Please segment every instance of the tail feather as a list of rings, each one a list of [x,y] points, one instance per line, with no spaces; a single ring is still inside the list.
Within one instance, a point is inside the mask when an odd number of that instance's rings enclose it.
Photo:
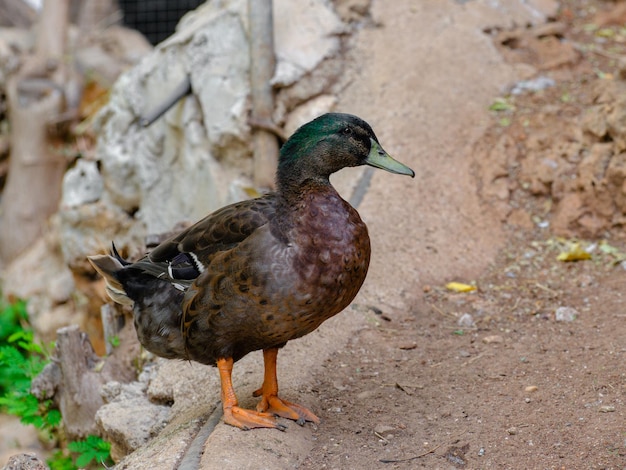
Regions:
[[[117,273],[122,270],[127,262],[124,261],[113,247],[113,256],[109,255],[99,255],[89,256],[88,259],[96,271],[105,279],[106,285],[106,290],[109,296],[116,302],[125,305],[132,305],[133,301],[128,296],[122,284],[118,278]]]

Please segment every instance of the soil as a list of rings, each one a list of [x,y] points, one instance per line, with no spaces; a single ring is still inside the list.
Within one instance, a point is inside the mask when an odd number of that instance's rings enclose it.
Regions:
[[[511,235],[510,246],[499,255],[497,260],[476,282],[478,290],[471,293],[452,293],[444,288],[424,286],[424,293],[410,312],[385,312],[359,332],[314,378],[311,402],[324,403],[323,422],[315,432],[316,443],[302,468],[473,468],[620,469],[626,466],[625,418],[626,374],[624,367],[624,322],[626,318],[626,270],[615,267],[610,259],[571,263],[557,262],[555,246],[525,234]],[[556,321],[554,312],[561,306],[576,309],[574,321]]]
[[[621,112],[618,98],[623,85],[619,58],[626,52],[623,24],[626,17],[624,3],[594,1],[564,2],[556,19],[538,31],[531,28],[492,32],[495,43],[509,61],[530,64],[555,80],[555,85],[540,91],[506,97],[492,114],[493,121],[476,146],[474,176],[483,204],[499,212],[506,240],[493,262],[470,282],[478,288],[471,292],[456,292],[420,281],[409,301],[409,310],[387,307],[373,308],[369,323],[323,365],[301,397],[303,402],[323,404],[322,424],[314,430],[314,447],[299,468],[471,468],[626,469],[626,342],[626,240],[623,234],[626,186],[619,131],[606,130],[607,115]],[[592,254],[591,259],[567,262],[556,259],[560,253],[576,251],[575,239]],[[459,272],[449,271],[442,278],[458,282]],[[588,157],[595,149],[603,149],[606,157]],[[593,122],[600,122],[600,131],[593,132]],[[600,164],[600,173],[589,170]]]

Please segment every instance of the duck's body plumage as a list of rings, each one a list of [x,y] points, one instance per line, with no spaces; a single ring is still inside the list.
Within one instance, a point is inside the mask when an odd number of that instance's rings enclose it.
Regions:
[[[188,359],[219,367],[222,380],[225,421],[238,427],[281,427],[265,411],[302,422],[319,420],[309,410],[278,398],[275,365],[277,350],[291,340],[307,334],[349,305],[365,280],[370,258],[370,242],[367,229],[356,210],[341,198],[329,182],[328,176],[342,167],[368,164],[404,174],[412,174],[411,170],[390,158],[382,149],[368,124],[352,115],[328,114],[304,126],[283,147],[277,175],[277,191],[259,198],[226,206],[161,244],[137,263],[129,264],[117,254],[90,258],[97,270],[105,276],[110,294],[118,302],[134,304],[134,320],[140,342],[151,352],[166,358]],[[249,353],[260,349],[264,351],[267,378],[258,393],[262,398],[258,413],[238,408],[230,380],[232,364]]]

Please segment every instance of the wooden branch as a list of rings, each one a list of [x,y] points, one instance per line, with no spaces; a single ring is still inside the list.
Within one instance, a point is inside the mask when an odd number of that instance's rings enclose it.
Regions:
[[[62,112],[64,102],[62,89],[67,75],[67,65],[63,59],[65,53],[68,18],[69,0],[45,0],[37,28],[37,37],[34,56],[29,57],[17,74],[8,80],[7,93],[11,126],[11,153],[7,181],[0,207],[2,218],[0,226],[0,261],[9,262],[33,243],[41,234],[48,217],[57,210],[61,192],[62,179],[67,162],[51,149],[48,124]]]
[[[251,63],[250,72],[251,78],[252,120],[259,122],[271,122],[274,107],[273,92],[270,82],[275,70],[275,57],[273,39],[273,23],[272,0],[249,0],[250,47]],[[254,183],[260,187],[273,188],[279,149],[277,139],[273,133],[261,128],[257,128],[253,130],[254,174]]]
[[[8,176],[1,203],[2,222],[0,226],[0,259],[8,263],[27,248],[41,235],[48,217],[57,210],[60,197],[62,180],[67,162],[60,156],[53,153],[48,142],[47,122],[50,116],[54,116],[62,107],[62,95],[58,90],[49,89],[47,93],[32,95],[28,93],[20,93],[18,89],[18,79],[14,77],[8,82],[7,90],[11,128],[11,153]]]
[[[37,25],[35,50],[36,54],[49,60],[57,60],[60,62],[66,50],[66,37],[69,19],[69,0],[44,0],[42,9],[40,15],[40,20]]]

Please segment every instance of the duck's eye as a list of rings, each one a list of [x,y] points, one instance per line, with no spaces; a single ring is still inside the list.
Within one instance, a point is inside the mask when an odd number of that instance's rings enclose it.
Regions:
[[[348,136],[352,135],[353,131],[352,128],[348,127],[347,127],[343,129],[342,132],[344,135]]]

